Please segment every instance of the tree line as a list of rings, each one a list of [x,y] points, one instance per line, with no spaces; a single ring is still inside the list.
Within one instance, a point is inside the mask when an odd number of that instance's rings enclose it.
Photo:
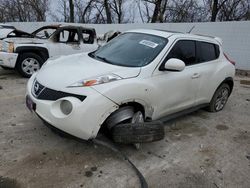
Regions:
[[[12,22],[41,21],[46,21],[50,17],[50,21],[84,23],[93,23],[97,24],[102,23],[132,23],[136,22],[149,23],[180,22],[205,22],[209,21],[213,22],[218,21],[229,21],[250,20],[250,0],[57,0],[57,3],[54,2],[55,7],[52,7],[52,0],[0,0],[0,22]]]

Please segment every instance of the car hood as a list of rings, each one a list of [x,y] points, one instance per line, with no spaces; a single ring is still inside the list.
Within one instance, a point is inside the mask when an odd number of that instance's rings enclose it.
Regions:
[[[0,31],[0,39],[7,37],[7,35],[13,31],[14,31],[14,29],[8,28],[1,28]]]
[[[2,28],[4,29],[0,29],[0,39],[13,38],[11,39],[16,38],[33,38],[35,37],[31,34],[21,30],[19,30],[12,28]]]
[[[42,44],[47,42],[47,40],[35,38],[24,38],[14,37],[12,38],[5,38],[4,41],[8,42],[12,42],[16,44]]]
[[[137,67],[125,67],[113,65],[94,59],[90,57],[85,53],[81,54],[77,54],[66,56],[62,56],[56,59],[49,59],[45,65],[39,71],[36,76],[36,80],[45,86],[54,89],[59,90],[63,88],[67,87],[79,81],[86,79],[93,79],[99,76],[110,74],[115,74],[123,78],[129,78],[136,77],[139,75],[141,68]]]

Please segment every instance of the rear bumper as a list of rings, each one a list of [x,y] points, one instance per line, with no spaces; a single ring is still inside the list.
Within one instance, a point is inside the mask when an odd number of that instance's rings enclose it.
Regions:
[[[18,55],[17,53],[10,53],[4,52],[0,52],[0,66],[9,67],[9,68],[13,68],[15,67]]]

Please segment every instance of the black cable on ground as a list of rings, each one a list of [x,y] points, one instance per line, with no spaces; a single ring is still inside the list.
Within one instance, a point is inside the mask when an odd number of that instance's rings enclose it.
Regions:
[[[141,187],[142,188],[148,188],[148,185],[144,177],[141,173],[132,162],[121,150],[116,147],[114,143],[106,142],[98,139],[94,139],[91,141],[95,144],[103,146],[110,149],[115,152],[120,154],[124,159],[124,160],[128,161],[128,162],[132,167],[135,171],[140,181]]]

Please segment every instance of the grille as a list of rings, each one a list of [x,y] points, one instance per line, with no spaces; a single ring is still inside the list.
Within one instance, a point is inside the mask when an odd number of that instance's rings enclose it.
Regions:
[[[35,81],[33,86],[32,93],[37,99],[44,100],[49,100],[54,101],[64,97],[73,97],[77,98],[82,101],[87,97],[85,96],[79,95],[68,93],[47,88],[41,84],[39,82]]]

